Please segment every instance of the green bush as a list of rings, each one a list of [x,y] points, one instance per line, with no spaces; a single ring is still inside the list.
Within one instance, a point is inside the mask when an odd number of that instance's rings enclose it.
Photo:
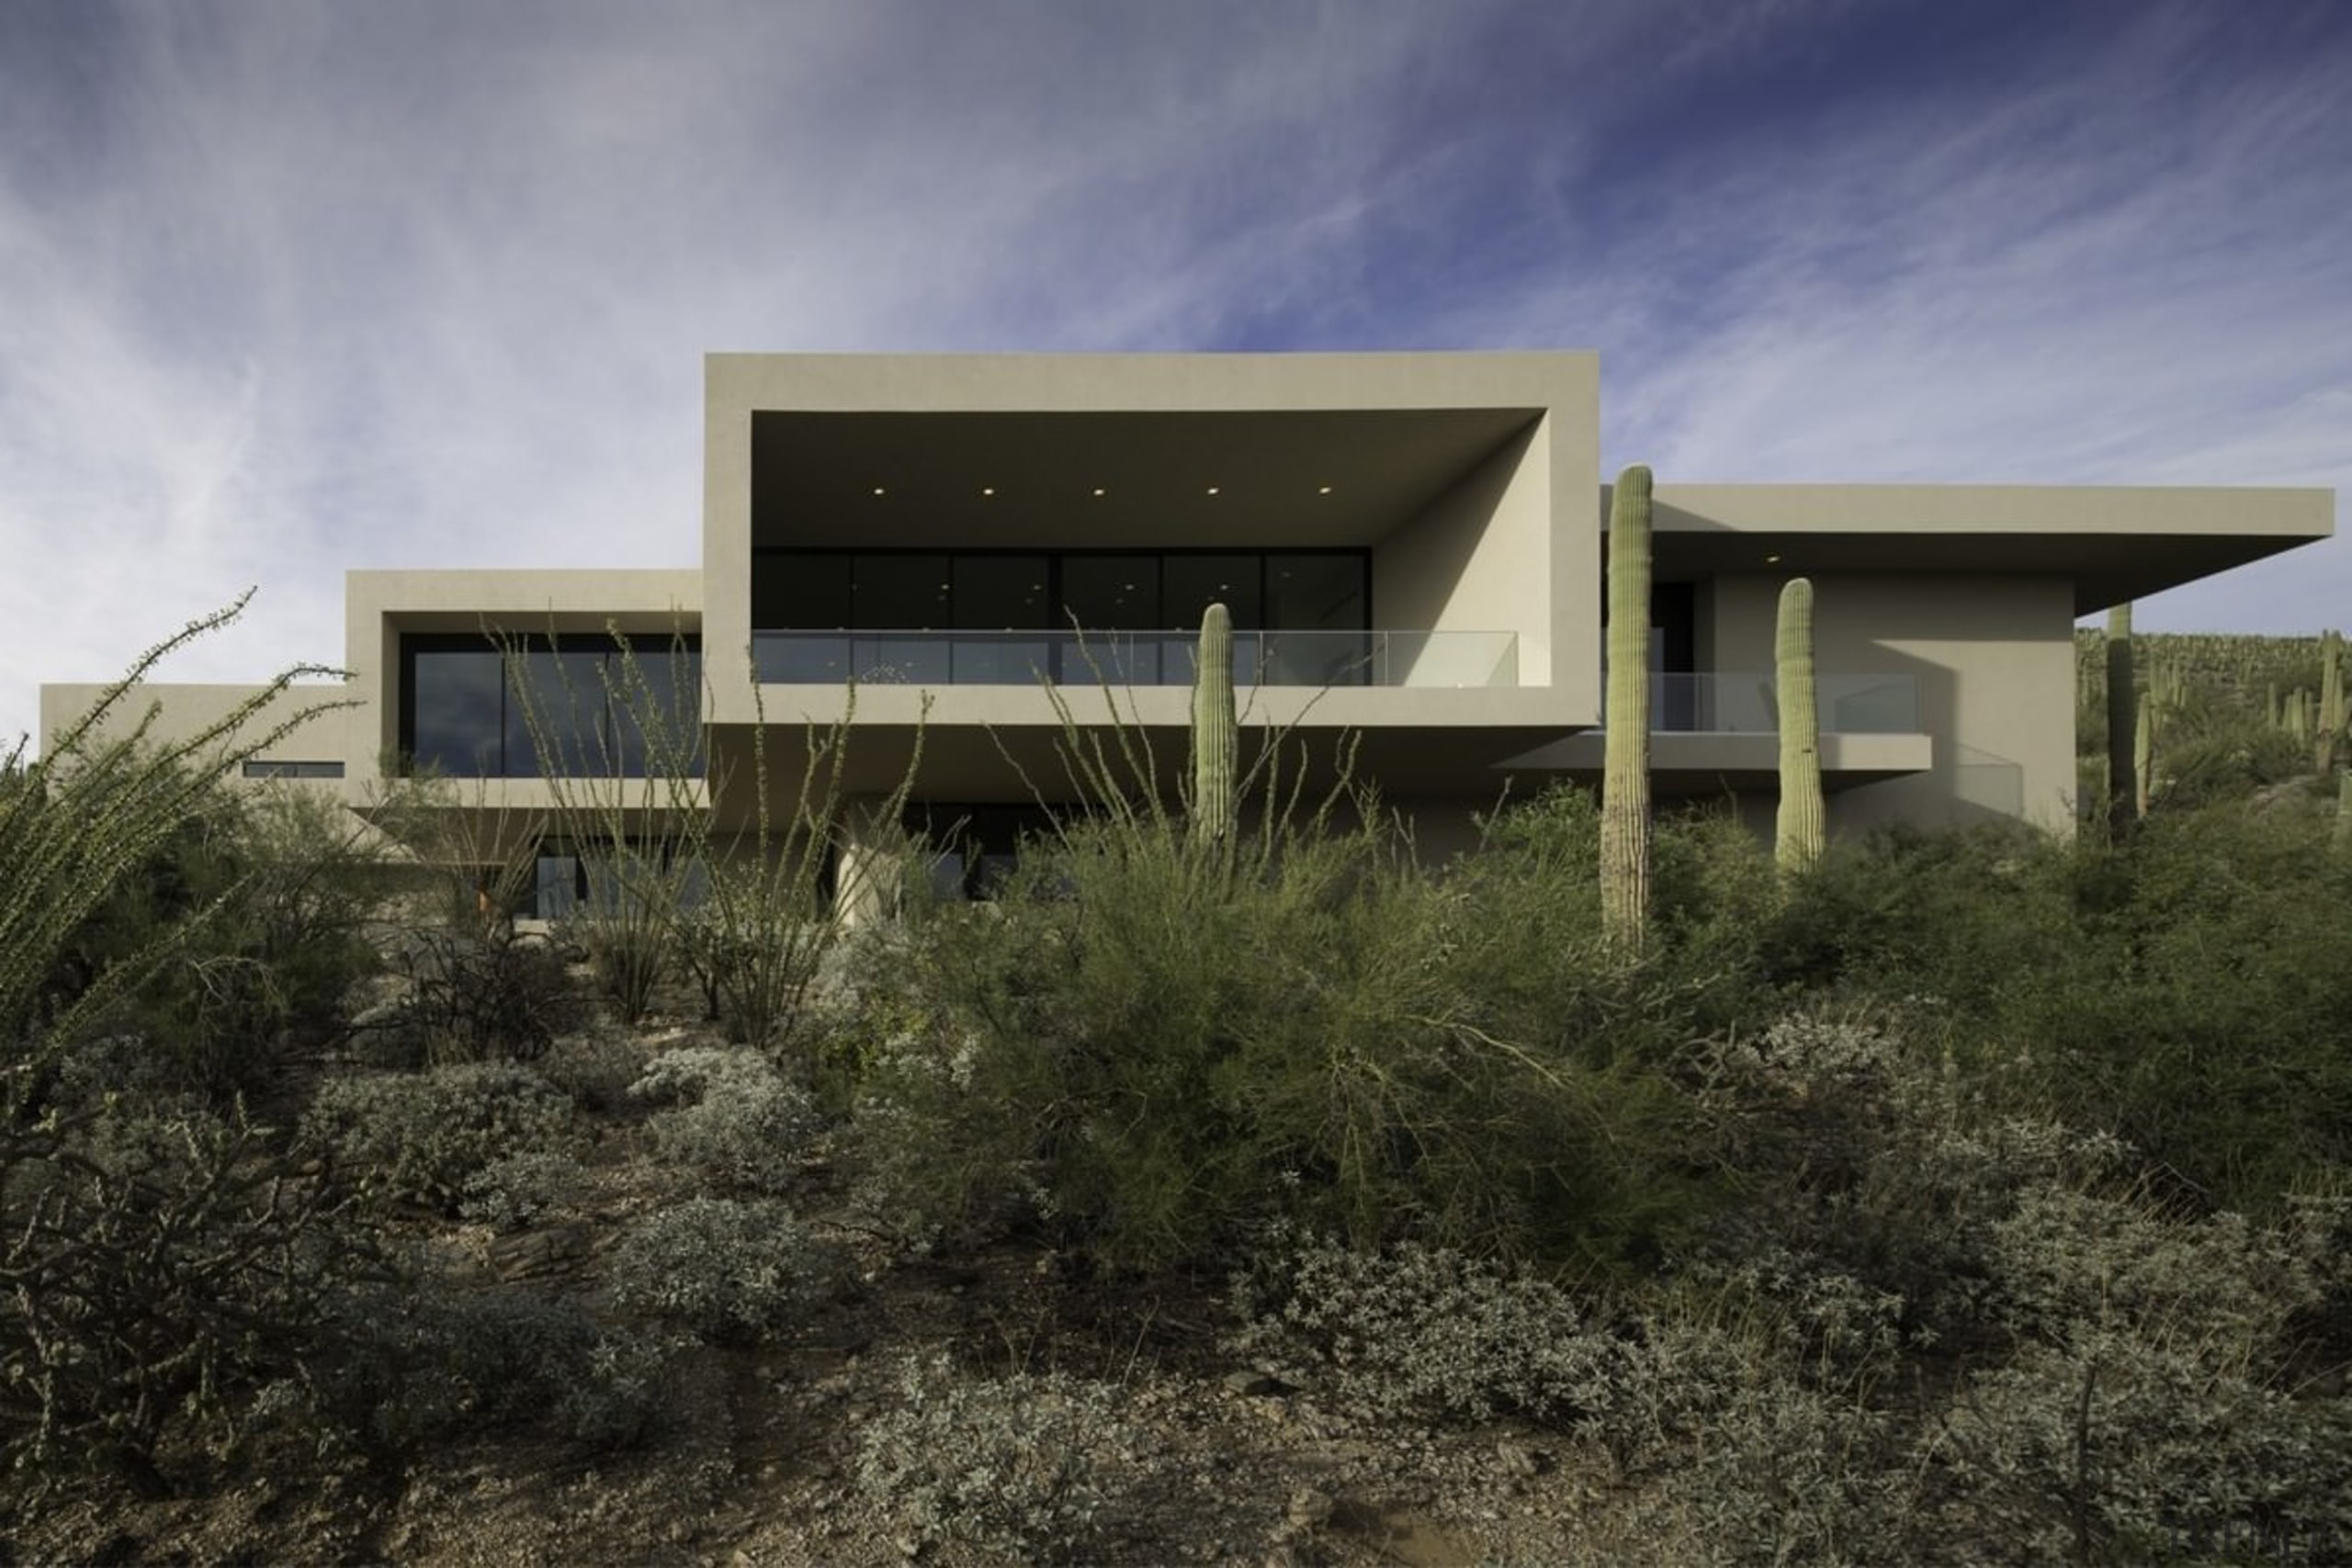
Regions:
[[[305,1119],[305,1131],[334,1152],[375,1199],[416,1203],[450,1215],[458,1213],[469,1177],[509,1156],[552,1148],[567,1134],[573,1118],[571,1100],[530,1069],[512,1063],[451,1065],[419,1075],[368,1074],[331,1079],[322,1085]]]
[[[2352,1168],[2352,967],[2342,961],[2352,942],[2352,867],[2328,852],[2326,819],[2299,803],[2223,805],[2192,814],[2153,817],[2119,849],[2083,852],[2078,879],[2079,924],[2064,967],[2051,962],[2023,972],[1993,1022],[2034,1049],[2047,1069],[2048,1092],[2069,1117],[2113,1130],[2144,1153],[2181,1199],[2211,1208],[2273,1213],[2291,1192],[2338,1180]]]
[[[1511,909],[1481,901],[1501,873],[1442,882],[1418,869],[1385,828],[1282,833],[1262,855],[1212,854],[1166,823],[1115,819],[1075,824],[1029,851],[990,914],[953,907],[929,913],[868,983],[887,1016],[911,1021],[872,1052],[858,1122],[872,1169],[898,1183],[888,1203],[947,1229],[1023,1213],[1112,1262],[1150,1267],[1215,1262],[1271,1219],[1336,1230],[1367,1245],[1408,1234],[1475,1248],[1623,1257],[1651,1244],[1686,1211],[1671,1086],[1640,1057],[1555,1030],[1521,1037],[1534,1003],[1498,1005],[1498,979],[1526,950]],[[1557,995],[1580,984],[1595,998],[1623,998],[1624,985],[1577,966],[1565,981],[1548,947],[1521,996]],[[1595,1000],[1589,1015],[1657,1037],[1657,1015]],[[1561,892],[1528,878],[1512,891],[1529,910]],[[1596,946],[1570,964],[1607,964]]]

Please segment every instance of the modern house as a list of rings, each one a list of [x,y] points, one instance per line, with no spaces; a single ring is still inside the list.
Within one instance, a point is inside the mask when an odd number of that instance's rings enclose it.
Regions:
[[[851,790],[879,795],[913,765],[915,811],[964,821],[984,852],[1001,852],[1038,801],[1069,792],[1055,750],[1067,714],[1083,728],[1120,717],[1173,763],[1188,713],[1192,629],[1211,601],[1232,609],[1248,725],[1287,728],[1314,754],[1350,736],[1357,771],[1416,819],[1426,852],[1466,843],[1471,814],[1549,778],[1599,776],[1607,486],[1600,468],[1598,356],[1535,354],[936,356],[717,355],[707,358],[702,564],[677,571],[353,571],[348,578],[348,708],[277,746],[253,771],[332,780],[356,805],[380,785],[381,760],[488,780],[475,798],[521,809],[546,802],[543,761],[509,677],[567,694],[567,735],[613,767],[642,770],[641,741],[596,695],[623,633],[701,728],[710,809],[745,817],[743,761],[761,726],[785,778],[807,722],[851,722]],[[1655,789],[1769,818],[1776,784],[1771,621],[1780,583],[1801,573],[1816,583],[1824,780],[1833,832],[1900,820],[1937,826],[1994,817],[2070,824],[2075,793],[2073,623],[2082,615],[2330,535],[2334,494],[2321,490],[1660,484],[1657,485],[1652,651]],[[236,700],[237,688],[157,686],[166,727],[181,728]],[[44,688],[45,732],[82,706],[95,687]],[[515,669],[492,634],[531,641]]]

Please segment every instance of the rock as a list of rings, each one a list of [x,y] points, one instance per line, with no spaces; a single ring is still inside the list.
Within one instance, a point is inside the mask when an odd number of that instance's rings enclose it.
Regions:
[[[1281,1397],[1293,1392],[1292,1386],[1272,1376],[1258,1371],[1243,1370],[1227,1374],[1221,1382],[1227,1392],[1238,1397]]]
[[[1286,1521],[1293,1529],[1304,1531],[1320,1529],[1331,1519],[1336,1508],[1335,1498],[1315,1487],[1301,1487],[1292,1494],[1286,1512]]]

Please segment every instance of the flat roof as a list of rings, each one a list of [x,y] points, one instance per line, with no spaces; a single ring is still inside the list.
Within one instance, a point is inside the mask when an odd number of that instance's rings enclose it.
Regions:
[[[2332,536],[2335,493],[2325,489],[1974,485],[1658,485],[1653,493],[1654,558],[1657,573],[1668,580],[1723,574],[1873,573],[2067,576],[2075,582],[2075,614],[2084,615]]]

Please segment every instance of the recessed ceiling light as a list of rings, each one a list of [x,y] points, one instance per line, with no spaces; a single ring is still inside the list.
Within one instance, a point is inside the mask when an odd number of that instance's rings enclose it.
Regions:
[[[872,494],[877,497],[882,496],[886,494],[885,487],[877,486],[872,490]]]
[[[1206,488],[1206,494],[1210,496],[1215,496],[1218,494],[1220,490],[1218,486],[1212,485]]]
[[[1098,487],[1092,490],[1092,494],[1097,497],[1101,497],[1105,496],[1107,492],[1105,488]]]
[[[994,486],[983,486],[980,492],[984,496],[992,496],[996,493]]]
[[[1781,556],[1776,553],[1768,555],[1765,558],[1768,564],[1778,564],[1781,559]]]

